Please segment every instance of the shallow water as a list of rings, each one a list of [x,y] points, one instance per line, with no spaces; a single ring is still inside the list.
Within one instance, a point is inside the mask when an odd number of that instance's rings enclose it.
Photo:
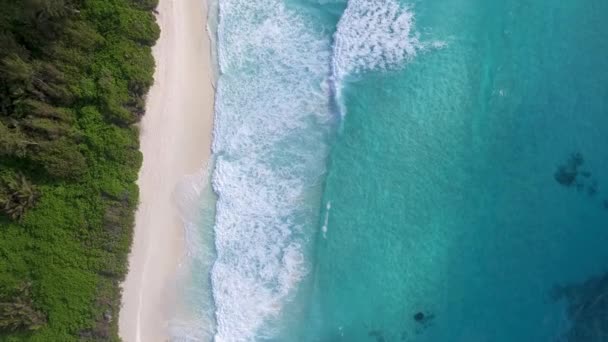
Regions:
[[[608,1],[431,0],[404,2],[394,1],[220,0],[218,42],[220,72],[214,138],[215,169],[211,180],[218,199],[213,228],[217,256],[210,276],[216,324],[215,341],[554,341],[562,338],[571,324],[565,301],[556,301],[552,295],[556,286],[579,282],[608,271],[608,212],[602,202],[608,198],[608,105],[608,30],[603,23]],[[584,160],[572,185],[556,182],[555,171],[577,152]],[[413,319],[418,311],[426,314],[425,323]]]

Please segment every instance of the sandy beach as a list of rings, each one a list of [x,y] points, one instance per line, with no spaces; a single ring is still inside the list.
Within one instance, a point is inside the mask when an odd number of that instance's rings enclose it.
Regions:
[[[196,173],[206,164],[210,154],[214,92],[212,84],[210,42],[206,30],[207,11],[205,0],[159,0],[157,20],[162,32],[153,52],[156,61],[155,82],[148,95],[146,114],[141,123],[141,148],[144,158],[138,181],[140,192],[140,204],[137,212],[133,246],[131,251],[129,272],[123,285],[122,308],[120,313],[119,332],[124,342],[151,342],[168,340],[168,324],[175,302],[175,279],[177,268],[184,252],[183,228],[173,196],[177,184],[187,175]]]

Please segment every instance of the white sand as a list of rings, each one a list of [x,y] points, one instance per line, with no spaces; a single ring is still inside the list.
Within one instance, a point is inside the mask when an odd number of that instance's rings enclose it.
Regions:
[[[122,309],[120,313],[119,330],[121,338],[126,342],[168,341],[168,322],[175,305],[175,278],[178,264],[184,252],[183,230],[176,205],[173,200],[173,193],[178,182],[186,175],[195,173],[205,165],[210,154],[214,93],[211,76],[210,45],[206,29],[207,10],[205,0],[160,0],[157,19],[161,29],[161,36],[153,50],[156,63],[155,82],[148,95],[147,110],[141,124],[141,148],[144,158],[139,177],[140,203],[137,213],[134,240],[129,260],[130,270],[123,285]]]

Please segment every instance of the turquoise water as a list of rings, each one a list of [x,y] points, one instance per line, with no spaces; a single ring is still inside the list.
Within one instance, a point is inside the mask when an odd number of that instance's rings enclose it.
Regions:
[[[608,78],[608,30],[601,25],[608,8],[605,1],[580,2],[576,1],[458,1],[421,1],[416,3],[417,29],[428,29],[434,38],[445,39],[447,47],[419,55],[401,71],[369,72],[344,86],[343,95],[347,110],[343,130],[334,145],[323,201],[331,203],[326,238],[319,238],[315,258],[315,290],[311,304],[310,326],[304,341],[372,341],[381,337],[388,341],[554,341],[568,325],[563,306],[550,299],[553,286],[578,281],[608,270],[608,214],[597,197],[608,196],[601,185],[608,180],[607,92]],[[581,152],[600,189],[595,197],[559,185],[553,178],[556,167],[573,152]],[[425,326],[415,321],[412,315],[420,311],[436,316]]]
[[[528,0],[426,0],[402,2],[387,0],[320,1],[316,0],[219,0],[218,55],[220,70],[216,108],[212,185],[217,198],[213,236],[216,254],[207,287],[213,298],[215,341],[453,341],[592,341],[565,337],[575,321],[564,300],[555,300],[556,286],[580,283],[608,271],[608,211],[604,202],[608,196],[608,30],[605,26],[608,2],[601,0],[576,1]],[[578,171],[576,179],[555,177],[559,166],[566,164],[565,171]],[[419,311],[426,315],[422,322],[413,318]]]

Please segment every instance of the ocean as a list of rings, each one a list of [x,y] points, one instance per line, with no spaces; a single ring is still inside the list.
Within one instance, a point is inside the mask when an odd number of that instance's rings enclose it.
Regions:
[[[608,28],[605,24],[608,2],[604,0],[410,0],[218,0],[211,30],[217,48],[218,75],[212,164],[207,177],[198,180],[206,207],[195,206],[196,219],[187,220],[190,261],[183,282],[183,301],[191,313],[173,322],[174,341],[421,342],[608,341],[608,222]]]

